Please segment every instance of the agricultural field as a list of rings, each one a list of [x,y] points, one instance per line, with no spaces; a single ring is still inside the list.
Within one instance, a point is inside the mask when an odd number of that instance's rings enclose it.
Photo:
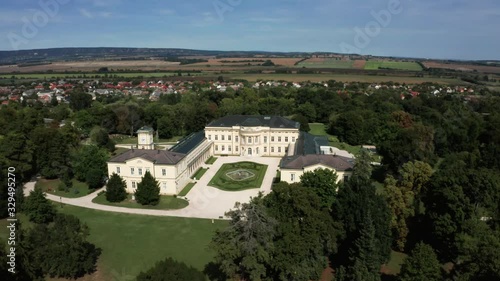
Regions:
[[[108,73],[47,73],[25,74],[0,74],[0,79],[10,79],[13,77],[19,79],[44,79],[65,78],[74,78],[72,79],[81,78],[100,78],[109,77],[132,78],[136,78],[140,77],[149,78],[176,77],[178,76],[178,72],[145,72],[147,73],[139,72],[122,73],[118,72],[110,72]],[[200,76],[204,75],[204,73],[190,73],[189,76]],[[183,76],[187,76],[188,70],[181,73]]]
[[[180,64],[177,62],[169,62],[161,60],[141,60],[119,61],[95,60],[97,61],[84,61],[62,62],[54,62],[50,64],[42,65],[37,65],[22,67],[15,65],[10,65],[0,66],[0,73],[8,73],[15,72],[26,73],[51,71],[56,72],[62,72],[66,71],[71,72],[84,71],[89,72],[98,70],[102,67],[106,67],[109,69],[127,69],[132,70],[153,71],[157,69],[163,69],[174,66],[175,67]]]
[[[213,66],[238,66],[245,65],[249,64],[253,66],[256,66],[261,64],[267,60],[270,60],[276,65],[292,67],[302,58],[274,58],[258,57],[254,57],[240,58],[242,57],[233,58],[227,57],[229,58],[225,58],[215,59],[217,58],[208,59],[208,62],[202,62],[188,65],[184,65],[183,67],[196,66],[204,66],[208,65]]]
[[[476,71],[484,73],[495,73],[500,74],[500,67],[492,66],[475,65],[471,64],[464,64],[436,62],[432,61],[427,61],[429,62],[423,62],[424,66],[428,68],[449,69],[453,70],[471,72]]]
[[[354,61],[352,60],[341,60],[334,58],[310,58],[298,64],[296,67],[315,68],[330,68],[345,69],[349,69],[353,68]]]
[[[414,77],[394,76],[350,74],[250,74],[233,73],[229,74],[224,74],[224,76],[233,79],[242,79],[250,82],[274,80],[276,81],[301,82],[309,81],[314,82],[322,82],[330,80],[333,80],[345,82],[355,82],[378,83],[386,82],[403,83],[410,83],[414,84],[430,82],[444,84],[448,85],[463,84],[463,81],[456,79],[429,77]]]
[[[408,62],[388,61],[367,61],[364,69],[367,70],[389,69],[400,70],[416,71],[420,71],[423,69],[422,68],[418,63],[414,62]]]

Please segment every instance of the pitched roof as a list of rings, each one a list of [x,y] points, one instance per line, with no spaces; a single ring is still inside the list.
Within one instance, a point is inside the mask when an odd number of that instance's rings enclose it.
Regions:
[[[170,151],[175,152],[186,154],[187,154],[197,147],[197,146],[205,140],[205,132],[203,131],[199,131],[201,132],[194,133],[179,141],[179,143],[174,146],[170,149]]]
[[[137,132],[137,133],[142,132],[154,132],[154,129],[150,127],[146,126],[144,126],[140,128]]]
[[[326,136],[318,136],[310,134],[306,132],[301,132],[299,138],[295,147],[295,154],[298,155],[317,154],[321,154],[320,146],[329,146],[328,140]]]
[[[299,129],[300,125],[299,123],[285,118],[280,116],[272,116],[250,115],[229,115],[214,121],[207,125],[207,127],[226,127],[239,126],[254,127],[261,126],[273,128],[278,128]]]
[[[284,157],[281,162],[280,167],[283,169],[301,169],[318,164],[321,164],[332,168],[339,171],[349,171],[353,169],[354,165],[354,159],[349,158],[340,156],[319,154],[320,155],[313,154],[308,155],[299,155],[288,157]]]
[[[136,149],[132,149],[125,152],[110,159],[108,162],[117,163],[124,163],[129,160],[135,158],[141,158],[152,162],[156,164],[163,165],[172,165],[176,164],[183,159],[186,155],[182,153],[175,152],[162,150],[148,150]]]

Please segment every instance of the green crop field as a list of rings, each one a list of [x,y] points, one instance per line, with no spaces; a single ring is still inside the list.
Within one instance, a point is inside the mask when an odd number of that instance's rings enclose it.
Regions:
[[[295,67],[317,68],[330,68],[349,69],[353,67],[353,65],[354,61],[337,60],[335,59],[328,58],[321,62],[318,62],[307,60],[300,63]]]
[[[418,63],[414,62],[407,62],[385,61],[367,61],[365,66],[365,70],[389,69],[399,70],[420,71],[422,70],[422,68]]]

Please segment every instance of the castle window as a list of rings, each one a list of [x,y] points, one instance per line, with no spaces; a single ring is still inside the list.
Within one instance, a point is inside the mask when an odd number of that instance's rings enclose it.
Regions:
[[[267,136],[264,136],[264,143],[267,143]]]
[[[231,135],[228,135],[228,140],[231,141]]]
[[[281,142],[281,137],[278,137],[278,142]]]
[[[271,138],[271,142],[274,142],[275,140],[273,135]]]
[[[239,139],[238,136],[235,136],[235,140],[237,143]]]
[[[225,139],[225,135],[221,135],[221,140],[224,141]]]
[[[215,139],[217,142],[218,138],[218,135],[215,135]]]
[[[141,177],[142,175],[142,168],[139,168],[138,171],[138,173]]]
[[[136,183],[132,181],[132,188],[135,189],[136,187]]]
[[[135,169],[133,168],[131,168],[131,175],[134,175],[135,171]]]
[[[285,137],[285,142],[288,142],[288,137]]]
[[[166,176],[166,169],[162,169],[162,176]]]
[[[120,167],[117,167],[116,169],[118,176],[120,173]]]

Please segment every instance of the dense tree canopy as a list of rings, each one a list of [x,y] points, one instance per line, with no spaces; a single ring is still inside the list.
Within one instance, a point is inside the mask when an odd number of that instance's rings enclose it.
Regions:
[[[136,279],[138,281],[203,281],[207,280],[203,273],[196,269],[192,267],[188,266],[184,263],[176,261],[171,258],[167,258],[158,262],[150,269],[146,271],[139,274]]]

